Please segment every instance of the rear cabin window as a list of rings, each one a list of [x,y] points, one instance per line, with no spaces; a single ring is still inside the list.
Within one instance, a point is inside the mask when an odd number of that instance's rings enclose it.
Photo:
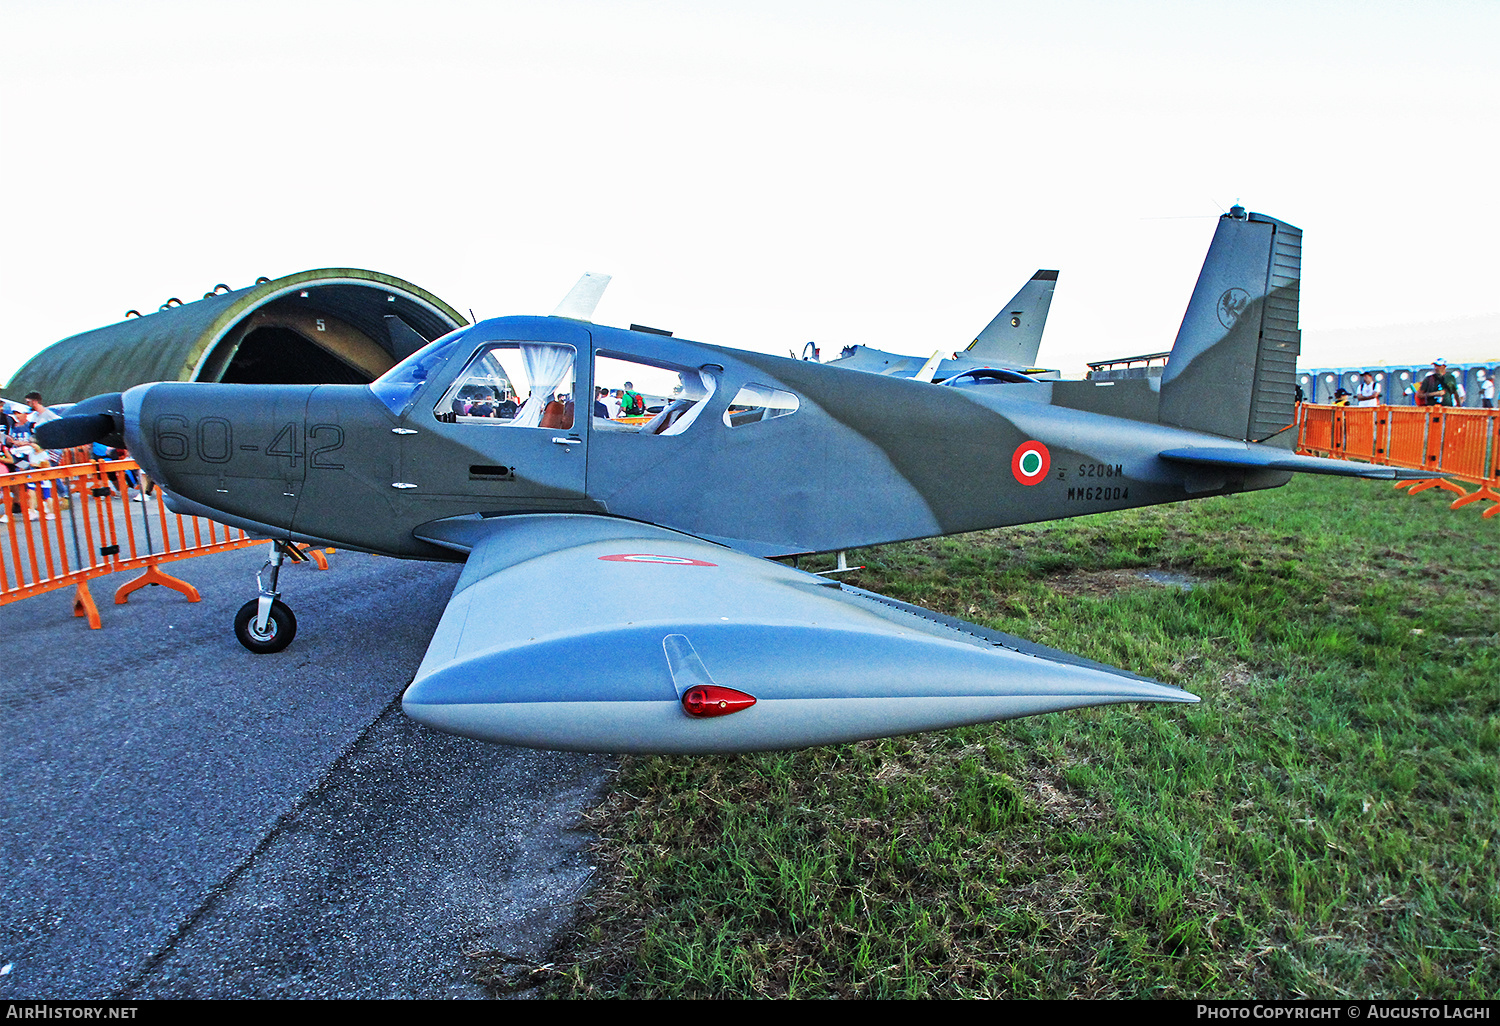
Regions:
[[[799,406],[797,395],[787,391],[755,383],[748,383],[739,390],[724,413],[724,421],[730,428],[739,428],[795,413]]]

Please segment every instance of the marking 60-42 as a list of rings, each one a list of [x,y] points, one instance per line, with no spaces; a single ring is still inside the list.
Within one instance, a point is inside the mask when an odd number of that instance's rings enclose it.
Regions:
[[[158,458],[167,461],[184,461],[192,458],[195,451],[198,459],[211,464],[229,463],[235,452],[233,429],[229,420],[214,416],[199,418],[195,424],[178,414],[162,414],[153,423],[153,448]],[[342,448],[345,440],[342,427],[335,424],[318,424],[307,427],[304,438],[303,426],[296,422],[287,422],[264,449],[265,456],[287,460],[289,469],[295,469],[304,458],[313,469],[343,470],[344,464],[331,461],[328,455]],[[243,445],[239,448],[248,453],[260,452],[260,446]]]

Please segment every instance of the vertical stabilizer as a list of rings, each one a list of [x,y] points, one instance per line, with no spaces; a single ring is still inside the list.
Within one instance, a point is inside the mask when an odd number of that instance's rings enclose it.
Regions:
[[[1302,230],[1275,219],[1234,207],[1220,221],[1161,379],[1160,422],[1239,439],[1266,440],[1294,421],[1295,363],[1301,350],[1298,316]]]
[[[388,333],[390,354],[398,363],[428,344],[429,340],[415,330],[396,314],[386,314],[384,318]]]
[[[1032,367],[1035,363],[1058,275],[1057,270],[1038,270],[1033,276],[965,350],[970,358],[1009,367]]]

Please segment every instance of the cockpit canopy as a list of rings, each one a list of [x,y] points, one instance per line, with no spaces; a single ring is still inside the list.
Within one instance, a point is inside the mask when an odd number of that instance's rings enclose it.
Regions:
[[[568,342],[505,337],[501,321],[459,329],[428,344],[392,368],[369,386],[394,414],[404,415],[420,389],[463,361],[441,396],[436,399],[433,414],[440,421],[491,426],[572,428],[574,418],[577,348]]]
[[[950,377],[941,383],[946,386],[965,388],[978,388],[998,385],[1023,383],[1032,384],[1041,384],[1035,377],[1016,371],[1002,368],[976,368]]]

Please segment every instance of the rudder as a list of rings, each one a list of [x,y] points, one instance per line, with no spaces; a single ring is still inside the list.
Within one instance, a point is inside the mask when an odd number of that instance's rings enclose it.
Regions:
[[[1237,439],[1266,442],[1293,422],[1295,410],[1295,368],[1301,345],[1298,321],[1302,230],[1270,217],[1235,207],[1220,220],[1162,377],[1159,421]],[[1295,440],[1288,434],[1283,436],[1289,447]]]

